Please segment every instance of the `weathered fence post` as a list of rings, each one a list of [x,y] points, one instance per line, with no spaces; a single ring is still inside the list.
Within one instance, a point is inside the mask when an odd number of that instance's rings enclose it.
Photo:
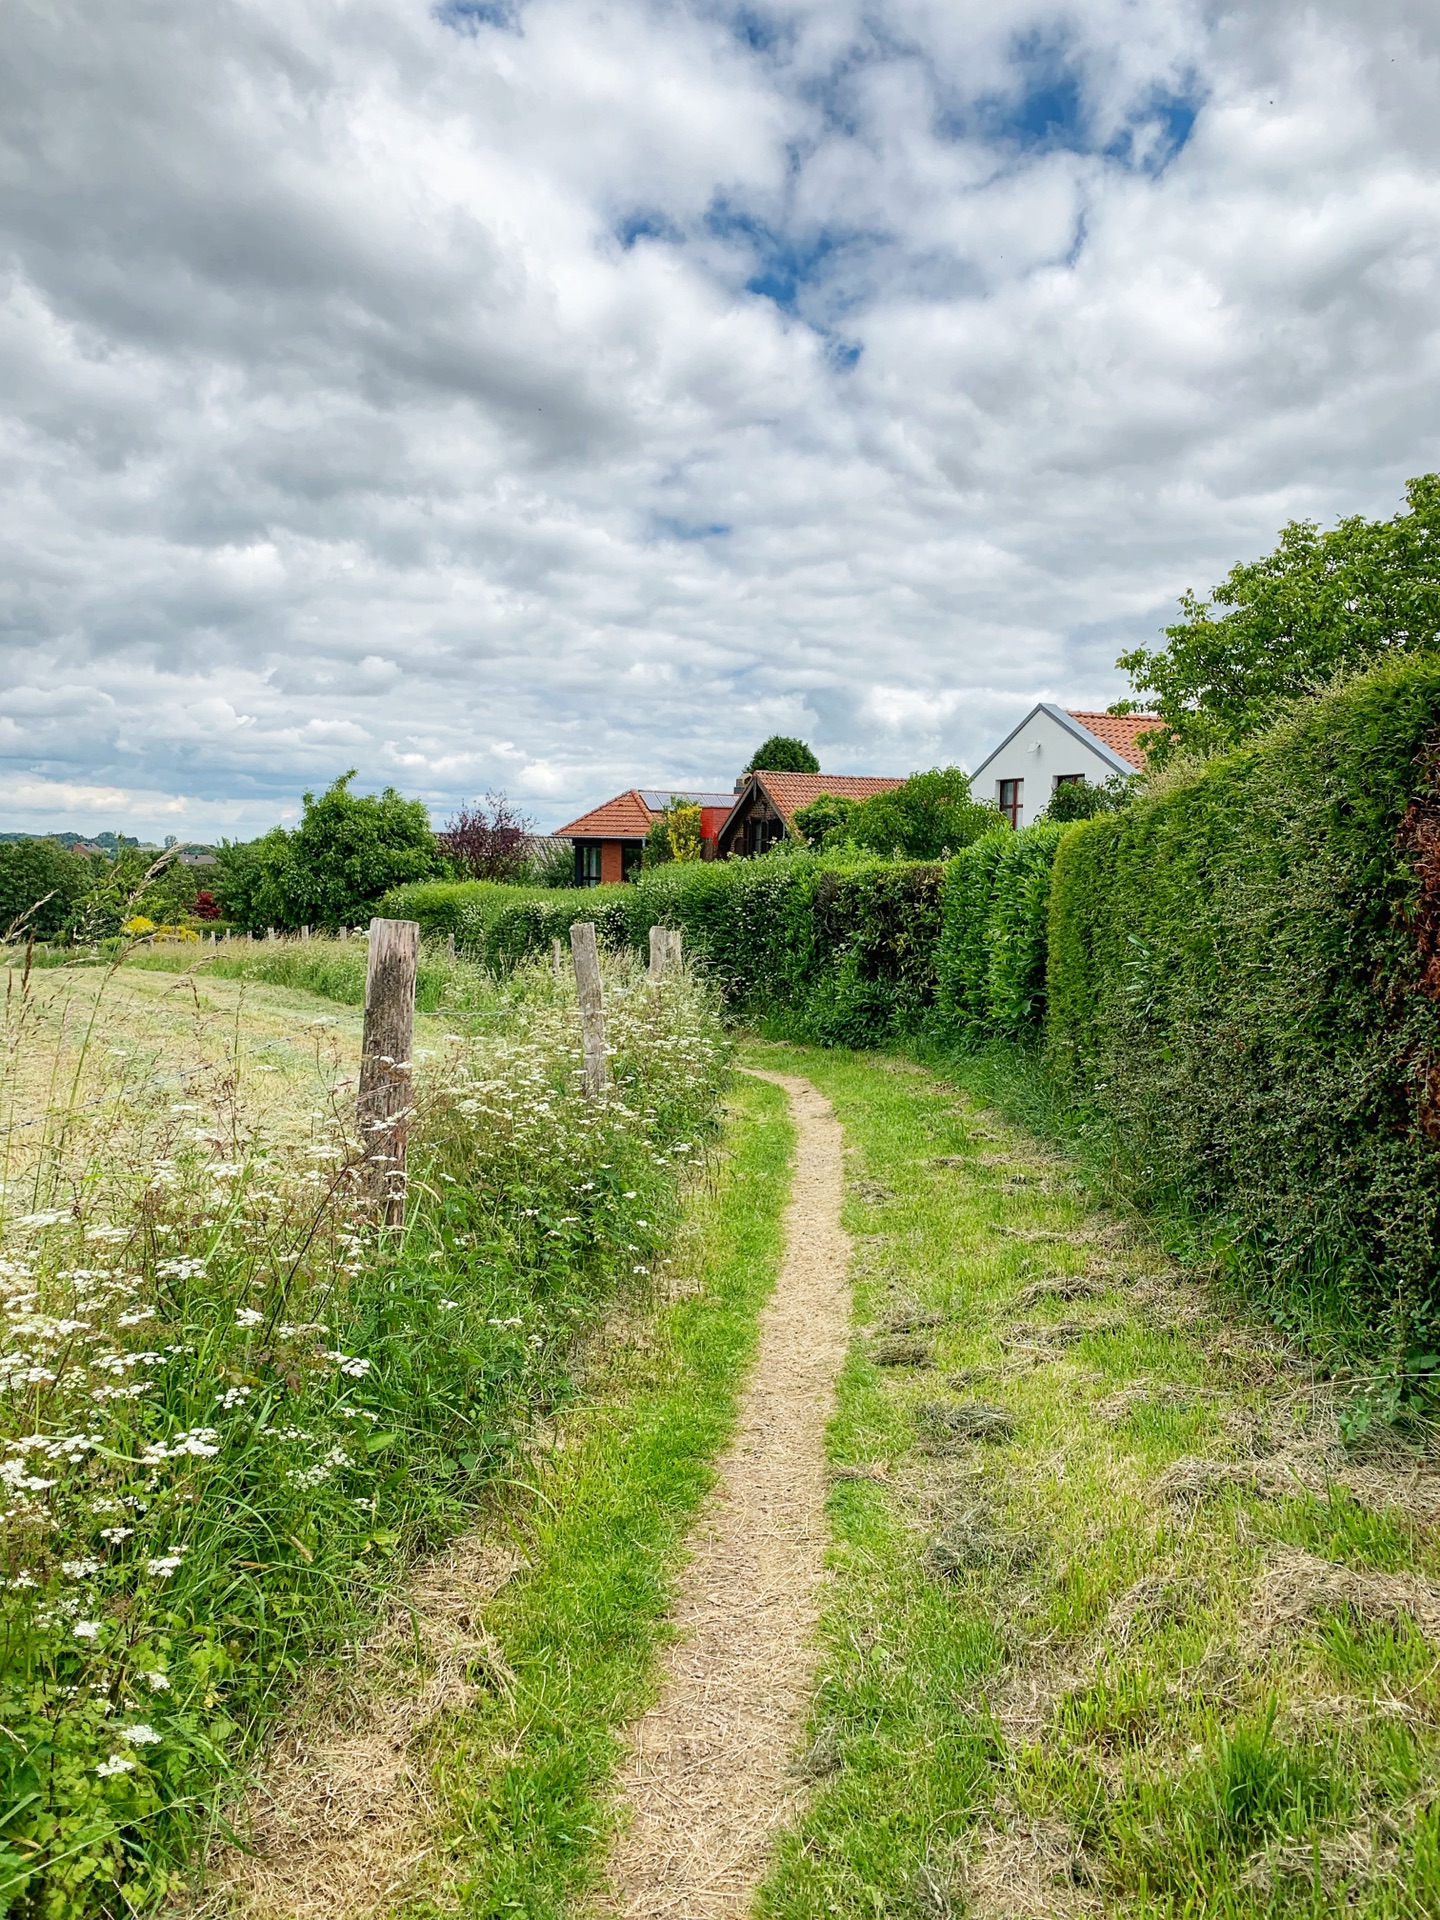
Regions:
[[[348,940],[349,934],[348,926],[342,924],[338,930],[338,938],[342,941]]]
[[[302,941],[308,942],[311,936],[311,929],[308,924],[303,926],[300,931],[300,936]]]
[[[419,938],[418,922],[374,918],[370,926],[362,1050],[357,1115],[364,1156],[363,1181],[387,1225],[403,1225],[408,1127],[411,1110],[413,1033]]]
[[[681,970],[682,960],[682,929],[668,929],[668,948],[667,965],[670,972],[677,973]]]
[[[669,949],[668,929],[659,925],[652,925],[649,930],[649,960],[648,977],[651,984],[658,984],[666,970]]]
[[[609,1082],[608,1060],[606,1052],[602,984],[594,923],[574,923],[570,930],[574,968],[582,1026],[585,1093],[596,1099],[605,1092]]]
[[[551,946],[552,974],[557,985],[563,985],[564,973],[563,944],[559,937],[553,937]]]
[[[453,961],[456,957],[456,939],[454,931],[452,929],[447,935],[447,955],[449,959]]]

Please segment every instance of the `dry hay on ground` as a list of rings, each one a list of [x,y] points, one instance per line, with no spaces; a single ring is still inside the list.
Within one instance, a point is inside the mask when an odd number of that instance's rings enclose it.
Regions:
[[[964,1911],[980,1920],[1066,1920],[1071,1917],[1105,1912],[1105,1905],[1095,1885],[1095,1875],[1071,1826],[1059,1819],[1040,1819],[981,1830],[962,1876]]]
[[[426,1835],[432,1824],[426,1773],[414,1756],[419,1736],[443,1713],[462,1708],[483,1686],[508,1691],[514,1680],[480,1616],[482,1607],[520,1568],[518,1556],[479,1536],[469,1536],[420,1566],[379,1631],[358,1651],[356,1670],[341,1699],[307,1700],[275,1744],[263,1779],[236,1823],[250,1850],[229,1846],[221,1852],[201,1912],[229,1912],[268,1920],[360,1920],[385,1909],[430,1850]]]
[[[1272,1554],[1262,1574],[1250,1606],[1249,1623],[1256,1651],[1262,1652],[1301,1631],[1309,1622],[1324,1614],[1348,1612],[1361,1621],[1398,1625],[1412,1623],[1433,1643],[1440,1645],[1440,1584],[1411,1573],[1384,1573],[1332,1563],[1296,1549]]]

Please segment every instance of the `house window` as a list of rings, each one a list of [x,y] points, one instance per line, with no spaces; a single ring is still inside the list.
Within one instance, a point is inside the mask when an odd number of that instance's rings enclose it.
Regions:
[[[1018,829],[1022,800],[1023,778],[999,780],[999,810],[1007,819],[1012,827]]]
[[[601,866],[602,849],[599,843],[581,843],[576,845],[576,884],[581,887],[599,886],[602,877]]]
[[[1083,786],[1086,782],[1086,776],[1082,774],[1055,775],[1053,783],[1056,788],[1063,786]]]
[[[643,865],[644,842],[624,842],[622,846],[622,879],[626,882],[632,882]]]

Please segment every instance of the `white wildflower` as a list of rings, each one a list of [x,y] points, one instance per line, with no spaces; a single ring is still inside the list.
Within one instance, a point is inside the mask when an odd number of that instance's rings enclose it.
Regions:
[[[262,1323],[264,1316],[261,1312],[253,1308],[241,1308],[236,1311],[236,1324],[241,1327],[250,1328]]]
[[[155,1670],[140,1673],[141,1677],[153,1692],[165,1692],[171,1690],[171,1681],[165,1673]]]
[[[172,1554],[149,1559],[146,1563],[146,1573],[159,1578],[167,1578],[183,1564],[183,1554]]]
[[[91,1558],[80,1558],[61,1562],[62,1573],[68,1578],[77,1579],[87,1578],[100,1571],[102,1563],[98,1560]]]
[[[161,1744],[161,1735],[146,1723],[138,1723],[119,1729],[119,1738],[133,1746]]]
[[[341,1373],[349,1377],[360,1379],[365,1377],[371,1369],[372,1362],[366,1358],[348,1356],[338,1351],[328,1351],[326,1357],[337,1363]]]
[[[113,1526],[101,1529],[101,1538],[113,1545],[119,1545],[134,1532],[134,1528],[123,1526]]]
[[[101,1778],[122,1774],[135,1769],[136,1762],[131,1758],[118,1753],[113,1755],[107,1760],[97,1765],[96,1772]]]
[[[73,1623],[72,1630],[73,1637],[83,1640],[93,1640],[98,1639],[100,1632],[100,1623],[86,1620],[77,1620]]]

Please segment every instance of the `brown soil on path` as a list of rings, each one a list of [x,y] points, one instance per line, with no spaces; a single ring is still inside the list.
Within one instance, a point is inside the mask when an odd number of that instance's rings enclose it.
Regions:
[[[849,1327],[849,1241],[839,1225],[843,1182],[842,1132],[829,1103],[804,1079],[763,1072],[788,1093],[798,1136],[783,1263],[774,1296],[762,1316],[757,1362],[740,1406],[734,1439],[718,1466],[719,1483],[696,1524],[674,1614],[679,1637],[667,1656],[660,1699],[632,1730],[631,1755],[617,1782],[631,1816],[611,1861],[607,1911],[627,1919],[729,1920],[744,1913],[765,1866],[773,1834],[794,1812],[804,1789],[791,1764],[809,1700],[818,1599],[826,1541],[824,1436]]]

